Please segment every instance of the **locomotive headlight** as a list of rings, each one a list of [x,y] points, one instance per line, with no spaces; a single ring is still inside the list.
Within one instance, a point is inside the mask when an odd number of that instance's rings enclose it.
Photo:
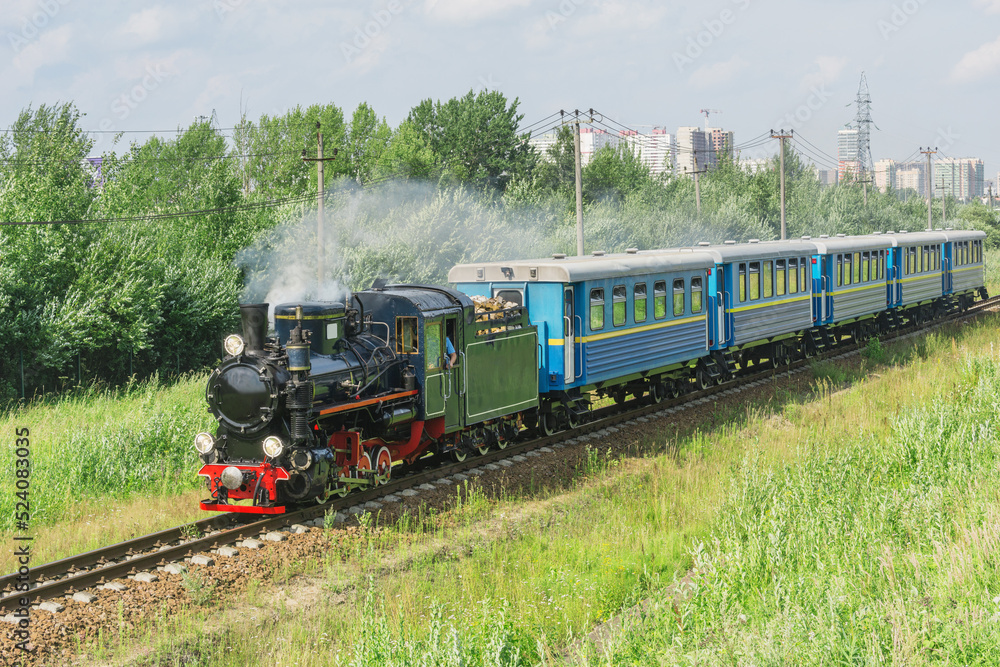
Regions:
[[[281,455],[283,451],[283,443],[277,436],[268,436],[263,442],[263,449],[265,454],[270,458],[275,458]]]
[[[236,356],[242,353],[245,348],[245,343],[242,337],[237,334],[231,334],[224,340],[224,348],[227,354],[231,356]]]
[[[200,454],[207,455],[215,448],[215,439],[208,433],[203,432],[196,435],[194,439],[195,448]]]

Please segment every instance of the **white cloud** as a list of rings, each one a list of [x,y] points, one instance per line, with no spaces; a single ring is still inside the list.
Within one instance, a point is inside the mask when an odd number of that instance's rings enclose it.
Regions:
[[[837,79],[840,75],[847,63],[847,58],[843,57],[829,56],[819,56],[813,61],[813,65],[808,73],[803,76],[800,81],[800,88],[807,91],[820,86],[831,83]]]
[[[456,23],[474,23],[490,17],[505,13],[514,8],[525,8],[531,5],[534,0],[425,0],[425,11],[433,18]]]
[[[72,35],[72,27],[65,25],[42,34],[37,40],[24,47],[13,59],[3,78],[17,86],[31,83],[37,71],[43,67],[55,64],[69,60],[69,48]]]
[[[738,54],[727,60],[700,67],[693,72],[689,80],[694,85],[701,88],[707,88],[726,83],[730,81],[749,66],[748,62]]]
[[[991,14],[1000,13],[1000,0],[975,0],[975,4],[976,6],[984,9],[987,14]]]
[[[951,75],[952,79],[958,82],[970,82],[991,74],[1000,68],[1000,38],[981,46],[975,50],[965,54],[952,70]]]
[[[184,24],[190,17],[176,10],[169,10],[160,6],[155,6],[130,15],[119,31],[123,37],[134,39],[138,44],[151,44],[173,34],[177,28]]]

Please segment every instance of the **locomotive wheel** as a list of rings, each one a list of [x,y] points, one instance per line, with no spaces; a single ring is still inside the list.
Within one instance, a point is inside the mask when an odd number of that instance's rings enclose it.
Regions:
[[[653,382],[650,388],[650,395],[653,403],[661,403],[666,397],[667,392],[663,382]]]
[[[487,444],[482,446],[477,446],[476,449],[477,453],[481,456],[486,454],[489,452],[490,448]]]
[[[580,424],[580,417],[571,409],[567,408],[565,415],[565,420],[568,427],[570,430],[577,428]]]
[[[555,415],[552,413],[543,413],[539,415],[539,429],[545,437],[554,435],[557,430]]]
[[[362,453],[356,466],[356,474],[358,478],[368,478],[363,472],[372,470],[373,468],[369,453]]]
[[[468,450],[458,448],[451,451],[450,454],[453,461],[459,463],[463,462],[467,459],[468,455]]]
[[[391,476],[392,460],[391,454],[387,447],[383,446],[376,451],[375,457],[374,470],[376,474],[373,478],[374,485],[379,486],[388,482]]]

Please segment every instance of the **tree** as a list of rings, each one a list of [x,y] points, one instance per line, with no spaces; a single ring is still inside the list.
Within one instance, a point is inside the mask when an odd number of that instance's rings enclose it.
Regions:
[[[482,91],[477,94],[471,90],[464,97],[451,99],[444,103],[425,100],[412,109],[408,119],[425,138],[435,154],[440,157],[442,175],[449,174],[461,182],[477,185],[489,185],[502,192],[512,178],[529,172],[534,165],[535,155],[527,143],[527,135],[519,135],[517,129],[524,116],[517,113],[518,99],[508,104],[504,95],[498,91]]]
[[[349,173],[359,184],[369,183],[373,178],[392,138],[392,132],[385,120],[378,118],[374,111],[366,102],[361,102],[353,114],[347,139],[347,154],[349,162]]]

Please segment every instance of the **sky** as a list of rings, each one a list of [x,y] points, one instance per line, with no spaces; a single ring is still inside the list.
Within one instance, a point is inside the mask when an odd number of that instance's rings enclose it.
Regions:
[[[362,101],[395,126],[423,99],[443,100],[486,88],[517,99],[525,127],[564,109],[595,109],[609,119],[640,131],[705,124],[700,109],[714,109],[710,125],[735,131],[735,144],[759,143],[742,157],[763,157],[777,152],[777,141],[751,141],[773,130],[793,130],[805,151],[812,143],[822,169],[837,155],[836,131],[854,119],[859,80],[864,72],[872,99],[872,158],[920,159],[919,148],[937,145],[941,157],[980,157],[986,164],[986,180],[995,180],[1000,166],[1000,124],[995,122],[1000,74],[1000,0],[718,0],[674,2],[643,0],[341,0],[179,0],[172,2],[53,0],[4,0],[0,18],[0,127],[8,128],[25,107],[71,101],[86,115],[81,125],[95,132],[95,153],[111,149],[114,132],[127,132],[118,149],[157,130],[166,137],[198,117],[215,115],[219,127],[231,128],[245,112],[251,120],[309,104],[333,102],[349,116]]]

